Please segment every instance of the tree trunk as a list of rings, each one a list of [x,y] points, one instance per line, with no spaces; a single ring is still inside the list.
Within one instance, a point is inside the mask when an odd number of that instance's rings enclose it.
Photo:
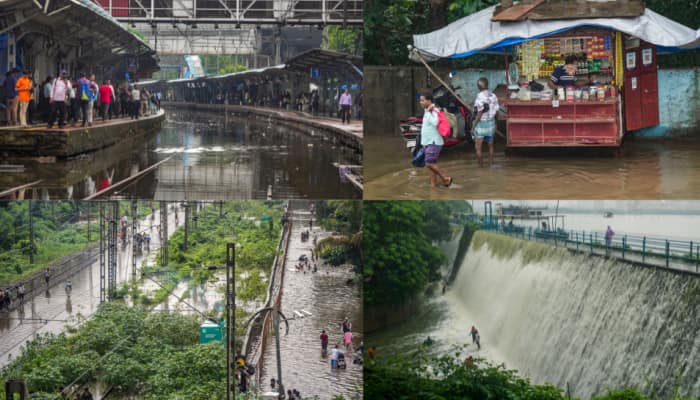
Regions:
[[[433,31],[447,25],[447,7],[448,3],[447,0],[430,0],[431,14],[431,27]]]

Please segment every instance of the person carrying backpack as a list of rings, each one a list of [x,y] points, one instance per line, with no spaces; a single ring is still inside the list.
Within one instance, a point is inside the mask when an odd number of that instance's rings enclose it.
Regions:
[[[92,124],[92,117],[94,100],[96,99],[96,90],[93,90],[92,82],[86,78],[86,74],[83,73],[78,83],[78,98],[81,104],[82,116],[82,127],[85,127],[87,123],[90,127]]]
[[[439,155],[444,143],[443,137],[439,131],[438,126],[440,121],[439,110],[433,103],[433,95],[430,93],[425,93],[420,96],[420,105],[425,109],[421,129],[421,144],[424,148],[425,156],[425,165],[430,171],[430,177],[431,187],[436,187],[438,176],[442,181],[444,187],[450,187],[453,181],[452,177],[442,173],[437,164]]]

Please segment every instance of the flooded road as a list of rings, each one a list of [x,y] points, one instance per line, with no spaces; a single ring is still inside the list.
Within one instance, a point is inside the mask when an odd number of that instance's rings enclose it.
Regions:
[[[362,366],[354,364],[352,355],[346,354],[347,369],[331,370],[328,356],[321,351],[319,336],[323,329],[329,334],[329,354],[335,343],[340,343],[339,348],[343,348],[341,323],[348,316],[352,324],[353,340],[353,347],[357,348],[363,339],[363,330],[360,291],[359,287],[346,283],[354,276],[350,266],[333,267],[329,266],[319,266],[319,272],[313,273],[308,271],[304,273],[295,271],[294,266],[302,254],[311,255],[312,241],[301,242],[301,232],[308,229],[308,220],[311,214],[305,211],[295,210],[293,217],[294,223],[287,255],[285,276],[283,286],[282,311],[287,318],[294,318],[295,312],[308,311],[313,315],[289,321],[289,334],[280,338],[284,389],[297,389],[304,398],[316,396],[323,400],[331,399],[338,395],[343,395],[347,399],[353,399],[362,394]],[[271,334],[264,356],[264,367],[262,381],[265,390],[269,389],[270,379],[277,376],[274,338]],[[319,240],[329,234],[314,225],[310,237],[317,235]]]
[[[72,291],[69,297],[65,290],[65,282],[55,282],[53,286],[42,294],[26,301],[23,307],[0,316],[0,367],[6,366],[12,358],[21,354],[21,346],[43,333],[61,333],[67,325],[76,325],[83,319],[90,318],[95,312],[100,303],[100,270],[99,257],[93,262],[71,277]],[[160,222],[160,213],[156,212],[155,220],[151,220],[150,216],[141,220],[139,229],[150,233],[152,240],[150,252],[144,252],[136,257],[138,269],[144,259],[157,253],[160,245],[156,228]],[[117,278],[118,286],[132,278],[132,245],[120,246],[117,258]],[[169,218],[168,223],[170,235],[175,231],[175,213],[169,204]],[[180,212],[178,207],[179,220],[184,220],[184,212]]]
[[[451,188],[430,188],[427,169],[412,168],[409,151],[400,136],[366,136],[364,149],[365,157],[365,199],[442,199],[487,198],[491,197],[514,199],[679,199],[700,198],[700,132],[693,137],[673,139],[646,139],[629,137],[618,152],[589,149],[572,150],[552,149],[545,151],[504,154],[504,139],[497,137],[493,167],[480,168],[477,164],[474,149],[464,144],[443,150],[438,164],[442,171],[455,179]]]
[[[94,193],[108,179],[115,183],[127,178],[166,158],[172,158],[119,191],[118,196],[162,200],[200,200],[289,198],[360,198],[362,194],[349,183],[342,182],[335,164],[361,164],[361,155],[354,150],[334,143],[317,131],[302,132],[280,126],[271,121],[263,122],[233,117],[227,112],[166,111],[167,120],[159,131],[94,152],[70,159],[53,162],[49,159],[9,159],[0,164],[0,189],[14,187],[40,179],[44,181],[25,192],[25,198],[39,198],[82,199]]]

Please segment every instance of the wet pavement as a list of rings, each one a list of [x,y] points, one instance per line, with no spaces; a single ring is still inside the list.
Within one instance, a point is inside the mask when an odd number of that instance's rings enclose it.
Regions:
[[[462,144],[442,151],[438,164],[442,171],[455,179],[451,188],[430,188],[427,168],[412,168],[410,154],[401,136],[369,136],[365,138],[364,155],[365,199],[451,199],[478,198],[539,199],[683,199],[700,198],[700,133],[690,137],[671,139],[650,139],[629,137],[618,151],[589,149],[546,149],[542,151],[512,152],[504,153],[504,139],[497,138],[493,167],[479,167],[472,147]]]
[[[100,272],[99,257],[96,261],[87,266],[71,277],[72,289],[70,296],[65,293],[65,281],[55,283],[51,288],[40,295],[28,300],[22,307],[9,313],[0,314],[0,367],[6,366],[12,358],[21,354],[21,347],[41,334],[63,332],[66,325],[75,326],[83,319],[92,317],[100,303]],[[145,251],[136,257],[138,269],[145,258],[157,254],[160,245],[156,228],[160,221],[160,213],[157,209],[154,220],[149,216],[141,220],[138,230],[149,232],[152,238],[150,252]],[[118,286],[132,278],[132,247],[130,243],[124,247],[119,243],[117,261],[117,276]],[[175,212],[169,208],[168,230],[171,235],[175,230]],[[178,209],[179,220],[184,222],[184,213]]]
[[[360,198],[363,194],[347,182],[342,182],[336,164],[351,165],[361,164],[361,155],[356,150],[335,144],[325,136],[314,131],[302,132],[279,126],[271,122],[252,121],[234,117],[225,112],[190,112],[177,109],[170,111],[166,110],[166,121],[158,132],[129,140],[96,152],[58,161],[45,158],[23,159],[4,159],[0,165],[0,189],[11,188],[38,180],[42,182],[24,192],[24,198],[45,199],[81,199],[95,193],[107,178],[113,183],[126,179],[168,157],[172,158],[134,182],[120,189],[114,196],[145,199],[168,200],[220,200],[225,199]]]
[[[329,333],[329,352],[335,343],[340,343],[339,348],[343,349],[341,323],[348,316],[352,324],[353,338],[353,348],[357,347],[363,339],[363,331],[360,288],[346,282],[354,276],[350,266],[333,267],[320,265],[318,273],[295,271],[294,266],[302,254],[311,255],[313,235],[317,235],[319,240],[330,234],[314,225],[308,242],[301,242],[301,232],[308,229],[308,220],[311,215],[308,211],[295,210],[293,216],[294,223],[286,261],[282,300],[282,311],[287,318],[296,318],[289,322],[289,334],[280,338],[284,389],[297,389],[304,398],[318,395],[320,399],[331,399],[337,395],[343,395],[348,400],[362,394],[362,365],[353,364],[353,351],[346,355],[347,369],[331,370],[328,355],[322,353],[319,338],[322,329]],[[264,356],[264,365],[262,381],[263,389],[268,390],[270,379],[277,376],[274,336],[271,335]],[[295,317],[295,311],[302,314],[302,310],[310,312],[311,316]]]

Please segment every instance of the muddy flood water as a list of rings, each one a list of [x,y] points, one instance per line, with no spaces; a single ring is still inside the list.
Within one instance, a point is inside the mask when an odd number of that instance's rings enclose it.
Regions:
[[[504,139],[496,138],[494,165],[490,167],[479,167],[473,147],[462,144],[442,151],[438,164],[442,171],[455,179],[451,188],[442,187],[434,189],[430,187],[427,168],[412,168],[410,154],[403,139],[398,136],[365,135],[365,199],[454,199],[495,197],[513,199],[624,199],[679,199],[700,198],[700,132],[690,137],[667,139],[628,138],[619,150],[576,149],[572,150],[554,149],[532,152],[505,152]]]
[[[110,177],[113,184],[123,180],[163,160],[168,160],[150,172],[121,188],[115,193],[116,197],[164,200],[188,200],[326,198],[361,198],[362,193],[350,184],[341,180],[336,164],[361,164],[361,153],[338,144],[316,130],[298,131],[269,122],[252,121],[233,117],[227,112],[196,112],[166,110],[166,121],[161,129],[133,141],[126,141],[102,150],[65,160],[29,159],[5,159],[0,166],[0,189],[11,188],[41,179],[41,183],[26,191],[24,198],[45,199],[82,199],[96,192],[103,182]]]
[[[362,365],[354,363],[355,351],[363,340],[363,323],[360,288],[357,284],[349,283],[353,276],[352,267],[348,265],[334,267],[321,263],[318,272],[298,272],[293,268],[302,254],[310,256],[313,244],[309,241],[301,242],[301,231],[309,230],[308,221],[311,216],[309,212],[295,210],[292,217],[294,221],[287,255],[282,300],[282,311],[286,317],[290,318],[288,335],[280,336],[280,347],[284,389],[297,389],[305,399],[317,396],[321,400],[330,400],[341,394],[346,399],[362,398]],[[334,345],[340,343],[339,348],[345,352],[342,342],[342,320],[347,317],[352,324],[353,344],[350,353],[346,352],[346,369],[330,369],[329,354]],[[277,377],[275,345],[271,335],[264,356],[264,368],[261,383],[267,391],[271,377]],[[329,349],[326,353],[321,350],[319,335],[323,329],[329,334]],[[310,232],[310,237],[317,236],[320,241],[330,233],[314,225]],[[311,315],[302,316],[304,311],[308,311]]]

